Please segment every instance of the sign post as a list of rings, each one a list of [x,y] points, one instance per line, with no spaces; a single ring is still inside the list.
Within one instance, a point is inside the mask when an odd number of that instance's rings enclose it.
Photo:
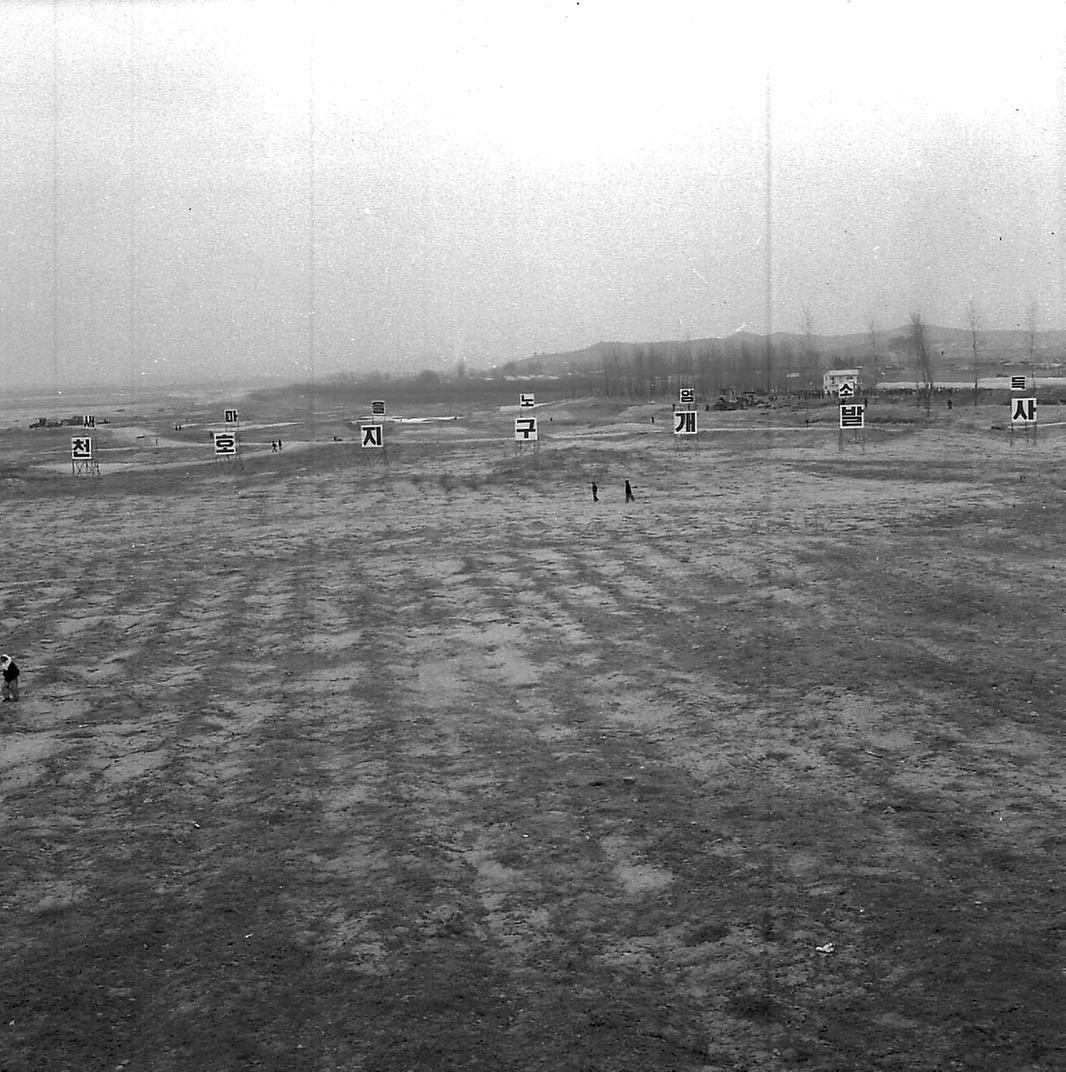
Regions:
[[[843,451],[845,440],[845,430],[852,430],[851,442],[860,444],[864,453],[865,449],[865,405],[861,403],[839,403],[839,414],[838,451]]]
[[[1010,442],[1013,447],[1015,428],[1019,428],[1024,435],[1027,442],[1031,441],[1035,444],[1037,440],[1037,426],[1036,405],[1037,401],[1035,397],[1018,397],[1011,400]]]
[[[71,450],[72,476],[100,476],[99,464],[94,453],[94,446],[92,438],[87,436],[77,436],[71,438]]]

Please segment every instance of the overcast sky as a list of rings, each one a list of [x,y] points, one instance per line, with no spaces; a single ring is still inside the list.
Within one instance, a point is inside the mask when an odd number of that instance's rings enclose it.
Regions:
[[[1066,17],[1061,2],[964,3],[887,0],[716,3],[711,0],[416,0],[403,4],[351,1],[8,2],[0,6],[0,220],[0,369],[7,387],[168,376],[209,380],[260,370],[305,378],[339,371],[451,369],[461,357],[477,367],[612,339],[637,341],[726,335],[738,328],[802,331],[806,306],[820,334],[897,327],[916,309],[931,323],[964,326],[971,299],[989,328],[1023,325],[1036,302],[1041,327],[1065,327]]]

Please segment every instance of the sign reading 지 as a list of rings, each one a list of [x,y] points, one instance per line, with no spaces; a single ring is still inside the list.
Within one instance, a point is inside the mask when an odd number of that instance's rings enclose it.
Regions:
[[[383,426],[379,424],[367,424],[362,426],[362,439],[361,446],[364,448],[383,448]]]

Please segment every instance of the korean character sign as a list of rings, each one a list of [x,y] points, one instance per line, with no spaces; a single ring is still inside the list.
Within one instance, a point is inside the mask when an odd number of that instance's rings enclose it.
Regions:
[[[371,400],[371,416],[385,416],[386,410],[386,404],[384,400]]]
[[[538,441],[537,417],[520,417],[515,419],[514,426],[514,438],[516,442]]]
[[[532,393],[521,393],[519,404],[520,408],[531,408],[535,407],[535,395]]]
[[[216,432],[212,433],[214,445],[214,452],[217,457],[234,457],[237,453],[237,438],[235,433],[226,431],[228,432]]]
[[[380,424],[364,424],[361,426],[362,436],[362,442],[361,444],[363,448],[383,448],[383,426]]]
[[[1027,377],[1024,375],[1011,375],[1011,391],[1024,391],[1027,387]]]
[[[679,405],[683,407],[695,406],[695,389],[690,387],[684,387],[679,389]]]
[[[1036,423],[1036,397],[1016,398],[1011,400],[1011,418],[1012,426],[1016,424],[1028,425]]]
[[[225,409],[224,418],[224,423],[231,425],[237,424],[239,420],[239,411],[235,408]]]
[[[859,429],[864,429],[864,414],[865,406],[861,403],[850,403],[839,405],[839,428],[844,429],[850,428]]]
[[[697,414],[695,410],[689,411],[679,411],[675,412],[675,421],[674,434],[682,436],[691,435],[697,435]]]
[[[93,442],[91,437],[71,437],[71,455],[72,461],[90,461],[93,457]]]

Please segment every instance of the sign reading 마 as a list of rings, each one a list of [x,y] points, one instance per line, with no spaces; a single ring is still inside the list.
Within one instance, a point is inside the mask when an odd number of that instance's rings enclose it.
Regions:
[[[239,414],[236,408],[225,409],[224,419],[226,424],[237,424],[239,419]]]
[[[679,411],[675,413],[675,422],[674,435],[697,435],[697,413],[694,411]]]
[[[1012,410],[1011,417],[1012,424],[1028,424],[1036,422],[1036,397],[1013,399],[1011,403]]]
[[[364,448],[383,448],[383,426],[380,424],[366,424],[362,426],[362,439],[361,446]]]
[[[538,441],[537,417],[521,417],[515,419],[514,426],[514,439],[519,442],[524,441]]]

